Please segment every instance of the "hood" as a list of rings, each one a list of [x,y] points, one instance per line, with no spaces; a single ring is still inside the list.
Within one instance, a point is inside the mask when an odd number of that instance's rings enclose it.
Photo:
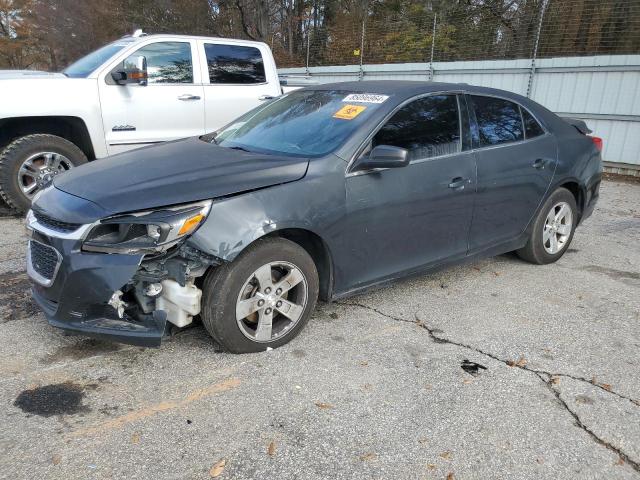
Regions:
[[[92,162],[72,170],[54,180],[55,187],[69,194],[88,200],[110,214],[139,210],[214,198],[298,180],[306,174],[309,159],[251,153],[225,148],[194,138],[190,138],[139,149]]]
[[[46,79],[53,78],[67,78],[61,73],[55,73],[42,71],[28,70],[0,70],[0,80],[9,79],[42,78]]]

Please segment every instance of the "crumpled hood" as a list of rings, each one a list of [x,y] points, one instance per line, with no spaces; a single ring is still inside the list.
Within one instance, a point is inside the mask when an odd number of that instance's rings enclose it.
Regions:
[[[309,159],[250,153],[217,146],[194,137],[139,149],[103,159],[76,168],[54,179],[54,187],[69,194],[88,200],[102,208],[108,215],[220,197],[297,180],[305,176]]]

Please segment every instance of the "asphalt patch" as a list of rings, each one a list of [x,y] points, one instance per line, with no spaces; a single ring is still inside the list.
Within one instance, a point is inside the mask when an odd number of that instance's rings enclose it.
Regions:
[[[31,287],[27,275],[23,272],[10,272],[8,273],[0,274],[0,285],[2,285],[2,289],[0,289],[0,323],[5,323],[14,320],[31,317],[40,311],[31,296]]]
[[[633,286],[640,284],[640,273],[637,272],[625,271],[593,265],[583,267],[583,270],[590,272],[602,274],[607,276],[611,278]]]
[[[71,415],[88,412],[90,409],[82,403],[85,394],[83,386],[69,382],[53,384],[26,390],[20,393],[14,402],[14,406],[20,408],[23,412],[44,417],[49,417],[57,415]]]
[[[464,359],[461,364],[461,368],[466,372],[474,376],[478,376],[481,372],[481,370],[487,370],[487,367],[477,363]]]

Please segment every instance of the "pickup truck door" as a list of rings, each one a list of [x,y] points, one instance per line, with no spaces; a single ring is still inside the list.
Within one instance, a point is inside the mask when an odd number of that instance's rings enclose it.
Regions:
[[[281,90],[274,60],[267,46],[257,43],[205,40],[197,40],[201,60],[201,73],[204,91],[205,113],[205,130],[209,132],[214,131],[262,103],[280,95]]]
[[[122,68],[122,61],[108,72],[105,77],[98,79],[103,123],[108,152],[113,154],[150,144],[197,135],[205,134],[204,123],[204,95],[201,81],[196,42],[187,40],[148,42],[129,55],[134,57],[142,55],[147,59],[148,85],[144,86],[135,84],[117,85],[111,77],[111,71]]]

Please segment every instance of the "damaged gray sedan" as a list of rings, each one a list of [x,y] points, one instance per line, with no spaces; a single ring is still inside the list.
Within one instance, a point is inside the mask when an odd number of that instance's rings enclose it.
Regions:
[[[405,276],[514,250],[524,259],[537,264],[553,263],[565,253],[579,223],[591,214],[597,201],[601,172],[601,140],[592,136],[583,122],[560,118],[529,99],[508,92],[464,85],[417,82],[362,82],[321,85],[296,91],[260,106],[215,133],[144,148],[91,163],[55,178],[52,186],[38,194],[26,219],[30,237],[27,269],[33,285],[33,295],[51,325],[71,332],[143,346],[157,346],[171,328],[186,327],[197,315],[216,342],[232,353],[254,352],[281,346],[298,334],[310,317],[318,298],[332,301]]]

